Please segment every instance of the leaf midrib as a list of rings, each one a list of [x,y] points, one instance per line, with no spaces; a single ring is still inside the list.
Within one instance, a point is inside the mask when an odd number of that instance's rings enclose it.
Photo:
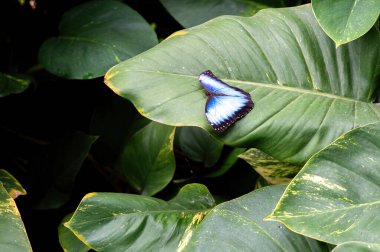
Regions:
[[[334,209],[332,210],[328,210],[317,212],[312,213],[308,214],[304,214],[290,215],[292,216],[286,215],[272,215],[273,217],[277,217],[280,219],[289,219],[306,217],[333,213],[343,211],[348,211],[353,209],[364,208],[371,206],[380,204],[380,201],[373,201],[375,202],[363,203],[347,207]]]
[[[325,97],[331,99],[335,99],[342,100],[350,102],[358,102],[366,104],[372,104],[372,103],[359,100],[352,98],[331,94],[320,91],[316,91],[308,89],[304,89],[286,86],[277,84],[263,83],[254,82],[238,80],[224,79],[223,77],[223,81],[228,83],[236,83],[253,86],[267,88],[282,90],[299,93],[304,94],[308,94],[321,97]],[[178,76],[187,78],[191,78],[198,79],[198,76],[186,75],[185,74],[173,73],[157,71],[145,70],[124,70],[122,71],[112,71],[113,75],[107,74],[104,79],[109,80],[117,74],[124,72],[139,72],[148,73],[161,74]],[[116,87],[110,82],[106,82],[114,87]],[[201,88],[198,89],[201,90]]]
[[[74,223],[70,220],[67,225],[68,225],[69,229],[74,228],[71,224],[77,225],[81,226],[90,223],[94,223],[105,220],[118,218],[125,217],[133,215],[141,215],[146,216],[144,215],[164,214],[162,213],[169,214],[175,214],[180,212],[184,212],[190,214],[195,214],[200,212],[204,212],[211,209],[212,208],[207,208],[209,209],[199,209],[191,210],[187,209],[181,210],[180,209],[176,210],[159,210],[143,211],[139,211],[126,213],[122,213],[97,219],[94,219],[86,221],[76,222]]]

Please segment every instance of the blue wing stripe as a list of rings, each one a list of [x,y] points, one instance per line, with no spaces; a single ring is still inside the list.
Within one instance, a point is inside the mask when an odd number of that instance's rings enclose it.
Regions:
[[[234,87],[232,87],[228,85],[219,79],[210,72],[212,71],[205,71],[199,76],[199,80],[203,87],[209,92],[215,94],[220,94],[232,96],[243,96],[247,94],[245,92]]]

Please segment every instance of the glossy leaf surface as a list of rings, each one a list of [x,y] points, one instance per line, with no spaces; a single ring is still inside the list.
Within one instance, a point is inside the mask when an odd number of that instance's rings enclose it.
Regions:
[[[73,9],[65,13],[60,23],[59,32],[59,36],[47,40],[40,49],[39,56],[39,61],[49,72],[62,77],[70,79],[91,79],[104,75],[107,69],[116,64],[139,53],[148,49],[157,43],[156,35],[149,25],[138,13],[119,1],[107,0],[109,1],[95,0],[77,6]]]
[[[26,251],[31,252],[32,250],[25,228],[15,202],[14,200],[7,191],[0,181],[0,251],[15,252],[22,252]]]
[[[259,150],[254,148],[252,148],[239,155],[240,159],[241,158],[251,165],[253,169],[263,177],[267,181],[271,184],[275,185],[280,184],[288,184],[292,179],[299,171],[302,167],[288,163],[279,161]]]
[[[380,239],[380,219],[379,215],[380,207],[380,123],[374,123],[353,130],[339,138],[326,148],[312,157],[288,187],[270,218],[282,222],[293,231],[333,244],[337,244],[350,241],[358,241],[370,243],[377,243]]]
[[[380,119],[380,107],[372,104],[374,92],[379,74],[380,37],[378,31],[372,30],[362,38],[336,48],[334,42],[323,32],[316,20],[309,5],[301,7],[263,10],[250,18],[229,16],[221,17],[191,29],[179,32],[157,46],[112,68],[105,76],[106,84],[118,94],[132,101],[143,115],[153,120],[167,124],[179,126],[189,125],[202,127],[215,134],[205,119],[204,108],[207,98],[198,80],[198,75],[208,69],[229,84],[240,88],[250,93],[255,104],[252,111],[223,134],[217,136],[227,144],[242,147],[255,147],[280,160],[298,163],[303,163],[313,154],[327,145],[343,133],[351,129]]]
[[[71,216],[72,217],[73,213],[64,217],[61,223],[59,224],[58,229],[58,233],[60,245],[61,245],[65,252],[86,252],[90,250],[91,249],[80,240],[71,231],[71,230],[64,226],[64,222],[65,223],[70,220]]]
[[[209,209],[214,206],[214,201],[212,197],[205,186],[197,184],[190,184],[183,187],[174,199],[169,201],[165,201],[151,197],[128,194],[106,193],[92,193],[85,196],[78,207],[70,221],[64,224],[69,228],[84,242],[89,245],[96,251],[112,251],[119,250],[124,251],[128,250],[133,251],[158,251],[164,248],[167,251],[175,251],[182,236],[187,226],[200,216],[204,215]]]
[[[378,242],[377,244],[373,243],[355,242],[345,242],[347,243],[343,243],[335,247],[332,251],[333,252],[375,252],[380,251],[380,245]]]
[[[5,189],[12,198],[14,199],[21,195],[25,195],[27,194],[25,190],[22,186],[17,180],[17,179],[13,177],[10,173],[3,169],[0,169],[0,181]]]
[[[314,0],[312,2],[313,10],[318,21],[325,32],[339,45],[349,42],[361,36],[370,30],[373,25],[374,25],[380,14],[380,0]]]
[[[219,0],[160,0],[160,1],[168,11],[182,26],[187,28],[193,26],[198,25],[213,18],[223,15],[237,15],[250,16],[254,14],[261,9],[268,7],[254,1],[226,0],[221,1]]]
[[[223,149],[223,143],[216,139],[211,135],[207,132],[197,127],[181,127],[176,130],[177,131],[176,135],[179,147],[186,156],[192,160],[203,163],[205,167],[209,167],[215,164],[219,159]]]
[[[187,233],[182,240],[180,251],[298,251],[302,252],[311,251],[329,251],[323,244],[290,231],[284,226],[280,224],[263,220],[266,215],[271,212],[284,190],[285,186],[270,186],[256,191],[230,201],[220,204],[211,210],[208,214],[191,233]]]
[[[173,150],[173,146],[175,127],[165,125],[154,122],[153,121],[133,135],[125,146],[120,159],[119,165],[128,182],[137,190],[142,194],[147,195],[153,195],[161,190],[170,182],[174,175],[175,167],[175,160]]]

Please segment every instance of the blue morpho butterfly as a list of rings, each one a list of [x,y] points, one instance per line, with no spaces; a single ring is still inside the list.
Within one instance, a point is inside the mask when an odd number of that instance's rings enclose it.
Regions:
[[[208,97],[205,108],[206,117],[210,125],[219,133],[221,133],[238,120],[250,112],[254,104],[251,98],[250,94],[238,88],[230,86],[222,81],[214,75],[211,71],[208,70],[201,73],[199,77],[199,82],[206,90],[206,94]]]

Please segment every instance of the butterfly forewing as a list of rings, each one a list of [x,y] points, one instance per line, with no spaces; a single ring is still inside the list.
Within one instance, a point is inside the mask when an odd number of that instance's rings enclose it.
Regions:
[[[214,95],[223,94],[221,95],[237,96],[241,96],[246,94],[243,90],[243,93],[238,89],[230,86],[219,79],[210,71],[209,70],[200,74],[199,79],[200,82],[205,89],[210,93]]]
[[[243,117],[252,109],[253,105],[250,94],[238,88],[230,86],[219,79],[210,71],[204,71],[199,77],[199,81],[206,90],[207,95],[209,96],[205,108],[206,117],[209,123],[216,131],[220,133],[227,129],[231,125],[239,119]]]

